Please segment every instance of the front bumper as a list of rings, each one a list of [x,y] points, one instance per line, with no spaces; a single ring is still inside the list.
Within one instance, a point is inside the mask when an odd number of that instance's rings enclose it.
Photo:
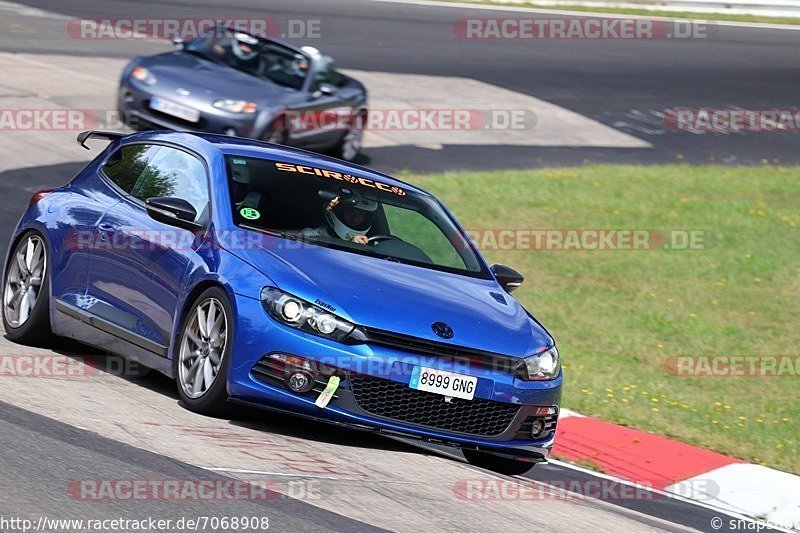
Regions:
[[[449,403],[441,396],[408,388],[411,370],[415,364],[431,365],[431,358],[392,349],[368,345],[348,346],[305,334],[276,323],[266,315],[259,301],[243,297],[238,304],[240,315],[254,318],[239,324],[260,324],[256,333],[247,326],[238,326],[229,376],[228,391],[233,401],[289,413],[362,430],[373,431],[514,457],[524,457],[534,462],[545,461],[553,445],[558,406],[560,402],[562,377],[546,382],[526,382],[507,372],[469,366],[449,367],[447,362],[437,363],[437,368],[478,377],[474,401],[455,399]],[[278,379],[268,377],[259,370],[259,363],[267,354],[275,352],[294,355],[335,367],[343,379],[333,398],[326,408],[318,408],[314,403],[325,383],[322,378],[313,391],[301,394],[292,392]],[[530,429],[533,419],[545,409],[553,409],[557,412],[551,417],[553,429],[537,439],[531,438]],[[372,395],[383,395],[388,404],[368,402],[362,388],[364,379],[373,383]],[[410,409],[418,404],[405,404],[410,408],[403,413],[403,399],[427,404],[416,410]]]
[[[118,95],[118,109],[123,120],[138,129],[145,129],[154,127],[174,130],[224,134],[234,134],[240,137],[258,138],[262,134],[268,120],[261,120],[259,113],[245,114],[232,113],[217,109],[210,105],[182,101],[181,97],[166,91],[162,91],[156,87],[141,87],[131,82],[123,81],[120,85]],[[200,119],[196,122],[188,121],[150,108],[150,99],[155,96],[200,110]]]

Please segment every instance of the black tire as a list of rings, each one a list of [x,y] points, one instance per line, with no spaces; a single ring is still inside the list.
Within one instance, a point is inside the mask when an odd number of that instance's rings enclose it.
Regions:
[[[475,450],[463,449],[463,453],[468,462],[473,465],[506,475],[521,475],[526,473],[534,467],[536,463],[520,459],[509,458]]]
[[[39,232],[31,230],[24,233],[14,244],[13,252],[10,254],[4,271],[2,291],[3,303],[3,322],[7,337],[14,342],[38,346],[47,346],[54,337],[51,329],[49,303],[50,295],[50,255],[45,239]],[[9,305],[9,277],[19,252],[32,239],[37,239],[41,243],[44,262],[39,290],[35,297],[35,303],[24,322],[18,325],[11,315],[13,314],[13,307]]]
[[[264,132],[261,138],[263,141],[275,144],[287,145],[288,141],[288,131],[284,117],[276,117],[270,124]]]
[[[335,146],[333,152],[334,156],[345,161],[352,162],[356,160],[360,154],[363,147],[363,139],[364,127],[367,117],[367,110],[361,110],[356,115],[355,123],[351,125],[350,129],[343,134],[341,138]],[[352,147],[348,147],[348,143],[352,134],[359,134],[357,149],[352,149]]]
[[[173,374],[176,381],[179,397],[183,406],[194,412],[209,416],[222,417],[227,415],[230,411],[227,390],[227,380],[230,364],[234,325],[234,316],[226,293],[221,287],[210,287],[199,295],[186,314],[182,322],[180,331],[176,337],[176,344],[173,353]],[[196,313],[198,308],[210,300],[220,303],[225,312],[226,320],[226,338],[219,365],[211,386],[200,397],[191,397],[184,387],[180,366],[182,362],[181,355],[185,340],[191,329],[191,321],[197,319]]]

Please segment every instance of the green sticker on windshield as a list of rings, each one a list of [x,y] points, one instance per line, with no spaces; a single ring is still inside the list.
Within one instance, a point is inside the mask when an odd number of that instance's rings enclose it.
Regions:
[[[256,220],[261,216],[259,211],[253,208],[246,207],[241,209],[240,210],[240,214],[245,218],[251,220]]]

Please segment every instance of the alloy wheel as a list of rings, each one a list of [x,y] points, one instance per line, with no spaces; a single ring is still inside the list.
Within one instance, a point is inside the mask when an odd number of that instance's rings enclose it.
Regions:
[[[179,355],[179,381],[184,393],[190,398],[195,399],[202,397],[213,385],[221,368],[227,340],[228,322],[225,309],[220,301],[215,298],[210,298],[205,300],[196,307],[184,330]]]
[[[9,325],[16,328],[22,326],[29,319],[39,297],[46,271],[46,256],[44,240],[39,235],[30,235],[18,245],[10,261],[4,292],[4,306],[5,318]]]

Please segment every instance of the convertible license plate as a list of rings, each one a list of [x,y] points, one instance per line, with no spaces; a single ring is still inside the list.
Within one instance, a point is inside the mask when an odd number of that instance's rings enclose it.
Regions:
[[[470,400],[474,398],[475,390],[477,386],[477,378],[469,376],[438,370],[425,367],[415,366],[413,370],[409,386],[410,388],[425,391],[442,395]]]
[[[190,122],[198,122],[200,118],[200,111],[187,106],[157,97],[152,97],[150,101],[150,107],[153,109]]]

